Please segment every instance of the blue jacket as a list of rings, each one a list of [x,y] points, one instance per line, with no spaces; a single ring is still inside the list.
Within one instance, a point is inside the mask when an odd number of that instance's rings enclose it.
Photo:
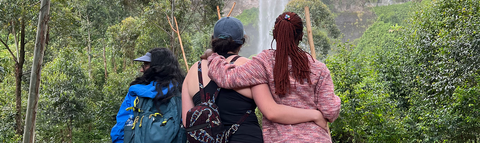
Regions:
[[[123,143],[124,137],[124,129],[125,123],[132,114],[133,117],[133,112],[132,110],[126,111],[127,108],[133,106],[133,103],[137,96],[142,97],[150,98],[154,98],[157,94],[156,88],[155,87],[155,83],[157,82],[152,81],[149,85],[138,84],[130,86],[129,90],[122,104],[118,113],[117,112],[116,120],[117,122],[111,131],[111,138],[113,143]],[[162,87],[163,96],[164,95],[168,93],[168,88],[166,87]],[[169,84],[170,88],[173,87],[173,84]]]

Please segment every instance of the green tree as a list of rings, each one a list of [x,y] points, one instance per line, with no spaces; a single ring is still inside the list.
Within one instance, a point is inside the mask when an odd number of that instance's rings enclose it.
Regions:
[[[78,53],[76,53],[71,49],[60,50],[58,57],[54,60],[46,65],[42,75],[42,88],[41,92],[44,97],[39,104],[41,118],[39,118],[39,124],[44,132],[39,132],[40,140],[47,141],[73,141],[73,133],[77,127],[79,128],[93,121],[91,113],[87,112],[89,99],[93,96],[92,84],[89,84],[90,81],[86,72],[79,66]],[[58,125],[61,128],[57,128]]]
[[[30,28],[32,28],[31,23],[34,16],[34,9],[37,8],[36,4],[37,2],[29,0],[21,0],[19,1],[4,1],[0,2],[0,17],[4,17],[0,19],[0,34],[3,34],[0,37],[0,41],[5,49],[7,49],[10,54],[12,59],[15,64],[15,95],[16,103],[15,110],[16,108],[15,119],[16,125],[15,130],[16,134],[21,135],[23,134],[22,105],[22,78],[24,73],[23,69],[25,62],[25,47],[27,42],[34,38],[26,37],[27,32],[31,32]],[[9,40],[13,36],[13,44],[16,50],[12,52],[13,47],[11,47]],[[14,52],[16,51],[16,55]]]
[[[334,16],[327,6],[320,0],[291,0],[287,5],[284,11],[289,11],[297,13],[302,19],[305,19],[304,7],[308,6],[310,10],[312,28],[312,32],[314,41],[315,49],[319,53],[318,57],[322,57],[319,59],[325,59],[328,53],[331,48],[331,44],[330,39],[334,39],[338,38],[341,34],[335,23]],[[305,35],[301,45],[308,45],[308,36]],[[308,48],[304,47],[305,51],[310,51]],[[304,29],[304,33],[307,33],[305,27]]]
[[[189,55],[195,50],[200,51],[196,48],[203,48],[209,46],[202,43],[201,47],[192,47],[192,41],[204,40],[205,35],[211,35],[212,31],[211,28],[218,19],[216,10],[216,6],[223,7],[223,1],[219,0],[203,1],[173,0],[170,0],[166,2],[152,2],[147,6],[145,7],[141,16],[143,26],[141,28],[142,33],[139,38],[139,47],[166,47],[173,51],[177,56],[180,62],[183,62],[179,44],[177,34],[173,32],[169,24],[168,25],[167,14],[170,18],[170,22],[175,29],[175,25],[173,17],[176,17],[180,34],[182,37],[186,57],[190,57]],[[192,62],[187,59],[189,66],[199,59],[196,57]],[[200,33],[202,34],[195,34]]]
[[[334,50],[335,54],[329,55],[325,62],[331,73],[335,88],[335,94],[341,98],[342,102],[342,111],[338,119],[331,125],[332,137],[333,141],[362,142],[399,142],[403,141],[406,135],[406,128],[403,127],[401,117],[399,116],[400,112],[396,107],[395,101],[390,98],[392,93],[387,86],[388,84],[382,78],[379,70],[374,68],[376,63],[371,60],[362,60],[354,54],[353,50],[357,47],[351,44],[341,44],[336,45]]]
[[[405,73],[410,73],[401,80],[411,81],[409,85],[412,90],[410,97],[410,105],[417,107],[408,109],[412,114],[408,119],[413,126],[412,130],[417,129],[414,135],[419,137],[418,140],[429,141],[457,141],[462,142],[478,140],[479,130],[471,130],[480,128],[480,124],[472,124],[472,119],[479,116],[478,112],[470,112],[478,110],[478,107],[470,104],[477,101],[463,98],[465,97],[479,99],[479,94],[475,95],[478,85],[478,75],[480,72],[478,61],[480,61],[480,36],[479,32],[480,16],[478,4],[480,1],[476,0],[459,1],[445,0],[437,1],[422,1],[422,4],[417,5],[418,9],[413,17],[408,21],[410,25],[406,27],[406,35],[401,41],[407,62],[403,68]],[[467,107],[469,111],[465,110]]]
[[[134,60],[135,54],[137,38],[140,36],[140,31],[138,30],[139,26],[139,20],[135,18],[131,17],[127,17],[129,18],[124,19],[121,23],[111,26],[107,31],[108,36],[110,37],[109,44],[113,49],[112,48],[113,56],[112,61],[114,65],[114,71],[116,71],[115,55],[118,53],[119,54],[123,57],[123,68],[121,69],[125,69],[127,64],[127,60],[130,61]]]
[[[406,25],[406,19],[411,15],[412,7],[413,3],[409,3],[378,7],[373,8],[373,10],[378,17],[375,23],[367,29],[360,39],[358,39],[358,46],[353,50],[353,54],[361,60],[359,61],[373,61],[372,68],[376,69],[379,73],[380,77],[384,80],[386,85],[392,93],[390,97],[397,102],[399,108],[407,109],[409,105],[408,100],[408,96],[410,93],[407,81],[401,80],[404,75],[400,66],[404,60],[400,55],[401,50],[398,50],[398,45],[400,45],[400,39],[404,34],[404,28]]]

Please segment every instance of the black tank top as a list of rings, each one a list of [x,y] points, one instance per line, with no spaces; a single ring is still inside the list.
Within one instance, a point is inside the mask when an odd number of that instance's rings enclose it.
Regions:
[[[225,127],[226,128],[230,128],[231,125],[238,122],[245,114],[249,110],[255,111],[256,105],[253,99],[244,96],[234,90],[230,89],[224,89],[222,88],[219,93],[219,95],[215,102],[217,104],[219,111],[221,120]],[[263,142],[263,138],[261,129],[258,122],[256,115],[252,112],[247,118],[240,126],[236,133],[230,137],[229,141],[235,142],[254,143],[259,143]],[[210,81],[205,87],[205,92],[215,93],[217,85],[214,81]],[[193,97],[193,101],[195,105],[199,104],[201,101],[200,94],[198,91]],[[231,55],[225,55],[226,58]]]

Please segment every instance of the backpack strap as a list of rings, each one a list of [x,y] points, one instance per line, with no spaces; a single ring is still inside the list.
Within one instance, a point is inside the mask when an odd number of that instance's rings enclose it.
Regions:
[[[241,57],[238,55],[236,55],[230,62],[230,64],[234,64],[235,61],[239,58]]]
[[[238,124],[240,124],[245,121],[250,114],[251,114],[252,110],[248,110],[245,114],[237,123]]]
[[[201,102],[206,102],[212,98],[210,95],[210,94],[205,92],[204,87],[205,89],[205,86],[203,82],[201,66],[201,61],[199,61],[198,64],[198,74],[199,86],[200,90]],[[221,88],[218,87],[214,95],[218,95],[218,91],[219,92]],[[215,98],[215,97],[213,98],[214,100]]]
[[[206,101],[211,99],[214,100],[218,97],[218,94],[221,88],[219,87],[217,87],[217,89],[214,94],[212,99],[209,93],[205,93],[205,89],[204,91],[205,86],[203,82],[201,65],[201,61],[199,61],[198,64],[198,76],[200,92],[201,100],[202,102],[206,102]],[[230,64],[232,64],[241,56],[236,55],[230,62]]]
[[[199,90],[201,98],[201,102],[205,102],[206,101],[204,87],[202,75],[201,62],[203,61],[199,61],[198,64],[198,74],[199,86]]]
[[[217,89],[213,96],[213,100],[216,100],[219,94],[219,92],[221,88],[219,87],[217,87]],[[230,64],[234,64],[235,61],[239,58],[241,57],[238,55],[236,55],[230,62]]]

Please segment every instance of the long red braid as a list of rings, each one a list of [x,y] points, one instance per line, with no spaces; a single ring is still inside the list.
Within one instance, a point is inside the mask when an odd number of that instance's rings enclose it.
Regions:
[[[302,39],[303,33],[303,23],[300,17],[296,13],[290,12],[285,12],[276,19],[274,28],[273,33],[273,37],[276,41],[275,61],[274,70],[274,75],[275,91],[277,95],[282,96],[291,91],[289,76],[290,71],[288,67],[289,59],[290,57],[291,61],[291,70],[293,78],[303,84],[306,79],[309,84],[311,84],[310,77],[310,70],[308,57],[305,51],[298,47],[298,42]]]

